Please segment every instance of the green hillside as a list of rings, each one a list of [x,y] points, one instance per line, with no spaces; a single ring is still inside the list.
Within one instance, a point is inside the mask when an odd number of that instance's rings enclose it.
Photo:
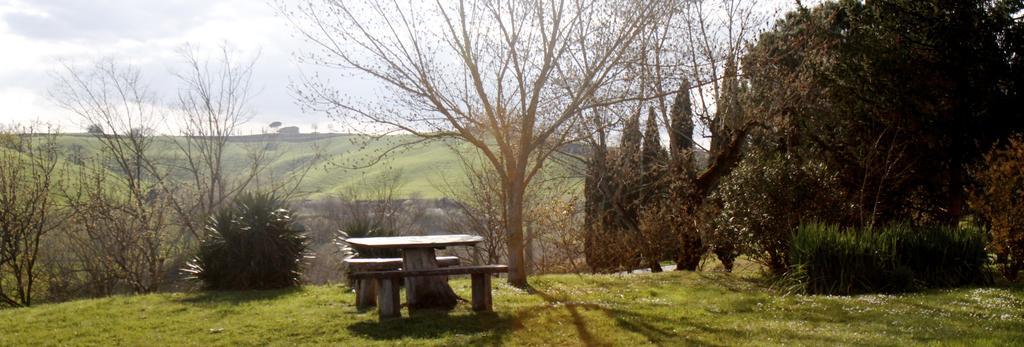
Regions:
[[[405,197],[416,196],[427,198],[442,197],[440,189],[445,182],[459,182],[464,179],[462,162],[453,151],[451,146],[466,146],[455,143],[434,142],[401,148],[388,154],[384,160],[374,165],[367,165],[373,160],[399,143],[406,143],[413,139],[407,136],[391,136],[384,140],[367,142],[363,136],[342,134],[305,134],[285,136],[243,136],[232,138],[229,142],[225,164],[229,172],[243,172],[250,161],[246,155],[253,146],[264,146],[268,149],[266,179],[277,179],[302,168],[313,166],[300,186],[299,191],[314,199],[338,193],[351,187],[379,181],[382,175],[399,172],[403,180],[398,194]],[[93,154],[101,148],[99,140],[91,136],[82,134],[69,134],[61,137],[59,141],[71,153],[73,148],[87,156]],[[179,151],[170,138],[160,138],[153,145],[153,155],[162,162],[181,161]]]
[[[62,191],[72,192],[76,190],[81,186],[82,172],[76,164],[71,162],[65,157],[58,157],[54,166],[52,174],[52,178],[55,183],[59,182],[62,185],[50,187],[51,194],[50,197],[56,201],[64,201],[67,197]],[[4,162],[19,163],[19,165],[30,165],[31,159],[26,154],[7,148],[0,147],[0,156],[4,156]],[[20,175],[20,179],[27,179],[33,177],[32,170],[25,169]],[[103,186],[108,187],[112,187],[112,183],[108,181],[104,181]],[[104,170],[110,174],[114,173]],[[65,141],[62,137],[61,141]]]

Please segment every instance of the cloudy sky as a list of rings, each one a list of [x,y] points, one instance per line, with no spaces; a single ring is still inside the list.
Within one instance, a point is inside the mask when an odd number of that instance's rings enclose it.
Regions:
[[[177,92],[175,72],[185,70],[179,52],[185,44],[212,51],[226,43],[237,50],[242,58],[258,56],[254,77],[257,94],[251,105],[255,113],[246,132],[254,132],[273,121],[298,126],[308,132],[315,124],[322,131],[332,131],[332,122],[323,115],[303,113],[292,95],[290,84],[304,74],[329,73],[333,82],[351,86],[344,91],[354,96],[369,97],[381,93],[380,86],[365,79],[338,75],[336,71],[319,71],[313,66],[301,64],[292,56],[308,50],[303,40],[296,38],[294,29],[275,10],[268,0],[0,0],[0,92],[0,125],[38,122],[58,124],[64,132],[81,132],[85,126],[73,115],[55,105],[48,94],[63,63],[86,67],[97,60],[109,58],[138,67],[167,106],[173,102]],[[770,7],[791,4],[792,0],[761,0]]]
[[[259,55],[254,77],[258,93],[252,104],[254,110],[253,129],[275,120],[307,129],[316,123],[324,130],[329,121],[322,116],[302,113],[292,98],[289,87],[290,81],[309,68],[298,64],[291,54],[301,51],[303,43],[292,36],[293,31],[266,1],[254,0],[0,0],[0,76],[0,124],[22,123],[38,121],[59,124],[65,132],[81,131],[82,125],[74,116],[54,105],[49,99],[47,91],[53,84],[53,74],[57,72],[63,60],[75,65],[87,65],[101,58],[111,58],[130,63],[141,69],[144,76],[167,103],[171,103],[176,92],[173,73],[182,69],[179,49],[186,43],[205,49],[216,49],[225,42],[247,57]]]

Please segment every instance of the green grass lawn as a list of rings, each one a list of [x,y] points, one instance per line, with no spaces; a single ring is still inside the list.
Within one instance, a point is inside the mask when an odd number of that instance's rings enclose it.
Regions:
[[[1024,287],[954,289],[904,295],[872,295],[845,297],[782,295],[760,285],[754,275],[734,275],[708,272],[623,275],[565,275],[532,277],[533,291],[516,290],[496,280],[495,314],[475,314],[463,303],[451,313],[427,312],[411,316],[403,309],[403,318],[379,323],[375,311],[359,312],[352,306],[354,295],[339,286],[313,286],[295,290],[164,294],[106,298],[0,311],[0,346],[23,345],[348,345],[628,345],[911,345],[915,344],[964,345],[1024,345]],[[455,279],[452,284],[460,295],[469,298],[469,281]]]

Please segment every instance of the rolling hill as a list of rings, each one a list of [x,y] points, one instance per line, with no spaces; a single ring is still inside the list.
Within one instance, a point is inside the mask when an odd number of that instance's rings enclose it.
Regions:
[[[381,180],[386,175],[400,174],[401,182],[397,194],[402,197],[441,198],[445,183],[456,184],[465,180],[463,164],[453,149],[466,150],[466,145],[453,142],[432,142],[405,147],[389,152],[396,144],[407,143],[414,139],[404,135],[390,136],[383,140],[367,141],[366,136],[347,134],[309,134],[287,135],[265,135],[239,136],[230,138],[224,163],[229,173],[243,174],[251,161],[247,155],[255,148],[266,148],[266,170],[263,179],[273,179],[285,176],[290,172],[310,168],[297,190],[308,199],[316,199],[337,194],[353,187],[362,187]],[[65,153],[88,157],[102,150],[99,140],[89,134],[68,134],[60,136],[59,143],[66,148]],[[181,162],[180,151],[174,143],[175,138],[163,137],[157,139],[152,148],[152,154],[158,161],[170,163]],[[384,153],[388,153],[385,159],[373,165],[368,165]],[[560,165],[550,165],[554,167],[565,167]]]

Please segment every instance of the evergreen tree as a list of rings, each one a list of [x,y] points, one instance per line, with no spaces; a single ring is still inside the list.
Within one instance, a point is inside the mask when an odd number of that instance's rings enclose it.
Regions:
[[[616,180],[619,200],[619,208],[622,212],[622,221],[627,228],[634,228],[637,220],[637,211],[644,197],[643,190],[643,174],[642,170],[643,160],[642,151],[643,135],[640,129],[640,113],[638,112],[625,120],[617,161],[618,176]]]
[[[584,194],[586,198],[584,209],[585,219],[584,254],[587,263],[593,272],[602,272],[616,269],[615,258],[607,255],[611,249],[606,235],[613,223],[614,215],[613,203],[615,203],[614,194],[615,182],[613,181],[616,175],[610,171],[614,166],[614,161],[607,145],[604,130],[600,128],[597,140],[592,146],[584,184]]]
[[[678,172],[673,172],[674,180],[686,179],[687,180],[692,179],[696,171],[694,160],[693,142],[692,138],[694,129],[692,106],[689,93],[689,80],[684,80],[681,84],[676,94],[670,113],[670,127],[669,131],[670,143],[670,153],[673,164],[672,168]]]
[[[672,207],[664,217],[668,221],[674,246],[668,252],[675,255],[678,270],[695,270],[704,252],[704,245],[700,232],[692,222],[701,199],[695,195],[694,187],[696,176],[696,168],[693,137],[694,125],[692,107],[689,92],[689,81],[683,80],[677,92],[670,113],[670,146],[671,162],[668,181],[667,205]]]
[[[738,69],[736,61],[730,58],[725,63],[722,87],[721,98],[716,101],[716,116],[712,125],[718,131],[724,134],[731,134],[741,127],[741,123],[743,120],[743,111],[740,102],[740,85],[738,75]],[[710,152],[712,162],[718,154],[722,152],[722,147],[727,144],[722,140],[733,137],[731,136],[722,136],[712,138]]]
[[[657,115],[655,109],[652,107],[649,112],[643,138],[641,165],[641,169],[643,177],[643,193],[642,204],[647,205],[662,198],[664,193],[664,176],[668,161],[668,154],[662,145],[660,138],[660,129],[657,123]]]
[[[638,111],[636,114],[626,119],[623,126],[621,142],[619,147],[620,151],[620,161],[623,161],[623,166],[628,166],[637,167],[639,166],[630,164],[639,164],[640,158],[640,154],[642,149],[643,135],[640,129],[640,114]]]
[[[638,112],[625,121],[623,130],[622,139],[619,150],[617,187],[619,192],[619,208],[622,213],[622,225],[629,230],[635,228],[640,203],[643,198],[642,179],[642,151],[643,135],[640,128],[640,113]]]
[[[638,214],[639,240],[641,248],[641,256],[653,272],[661,272],[660,261],[666,258],[666,249],[672,249],[672,236],[670,224],[665,221],[675,206],[668,206],[666,201],[668,164],[668,154],[662,145],[660,138],[660,128],[657,122],[658,115],[652,106],[649,110],[644,133],[641,166],[643,184],[642,196]]]
[[[640,113],[638,112],[625,119],[619,147],[615,156],[613,177],[608,177],[608,185],[612,194],[606,198],[610,200],[609,211],[606,212],[606,235],[607,239],[602,241],[616,244],[621,247],[612,247],[613,251],[617,251],[621,254],[605,254],[605,256],[613,256],[617,259],[613,268],[624,269],[635,269],[641,261],[640,255],[635,244],[639,236],[638,231],[640,208],[644,197],[642,163],[643,135],[640,128]]]

